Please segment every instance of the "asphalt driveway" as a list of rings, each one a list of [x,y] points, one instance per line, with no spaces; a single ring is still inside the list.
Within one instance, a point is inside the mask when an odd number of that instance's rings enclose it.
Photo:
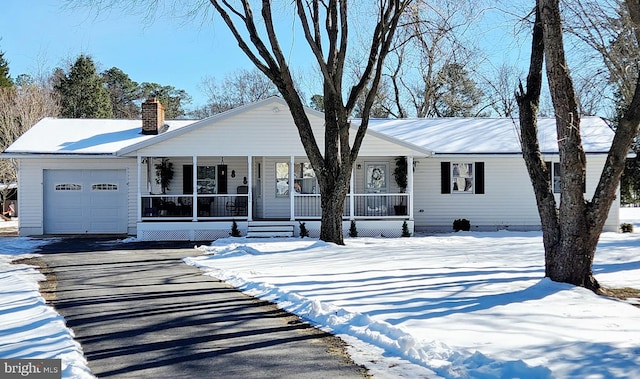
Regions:
[[[340,339],[315,329],[268,303],[252,298],[182,262],[181,258],[198,254],[192,243],[117,243],[113,241],[88,239],[64,239],[41,248],[42,258],[57,277],[54,306],[64,317],[84,350],[90,369],[100,378],[364,378],[367,373],[344,356]]]

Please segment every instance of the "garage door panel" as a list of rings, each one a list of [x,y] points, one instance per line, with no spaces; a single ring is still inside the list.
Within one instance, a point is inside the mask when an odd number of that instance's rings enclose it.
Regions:
[[[90,234],[127,233],[127,203],[126,170],[44,170],[44,218],[45,234]]]

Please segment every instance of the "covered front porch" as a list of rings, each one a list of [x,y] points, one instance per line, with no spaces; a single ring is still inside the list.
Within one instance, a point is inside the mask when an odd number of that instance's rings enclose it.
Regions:
[[[137,156],[138,188],[137,232],[139,240],[168,239],[211,240],[228,236],[234,220],[243,236],[248,234],[254,225],[290,225],[295,236],[299,234],[300,223],[304,222],[312,238],[319,235],[321,212],[319,187],[312,168],[306,157],[236,156],[191,156],[155,157]],[[393,175],[398,158],[402,158],[407,167],[413,167],[413,156],[400,157],[362,157],[354,165],[349,193],[345,201],[343,216],[346,235],[352,220],[356,222],[359,236],[400,236],[405,220],[413,231],[413,170],[406,170],[406,188],[400,188]]]

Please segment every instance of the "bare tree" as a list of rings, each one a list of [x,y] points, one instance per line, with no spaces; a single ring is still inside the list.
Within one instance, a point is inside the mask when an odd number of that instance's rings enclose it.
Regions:
[[[612,112],[618,103],[629,104],[634,94],[636,79],[640,70],[640,63],[634,58],[640,55],[640,45],[634,36],[634,28],[627,6],[623,0],[563,0],[563,12],[567,15],[566,30],[582,44],[573,44],[574,57],[578,58],[578,65],[587,69],[578,70],[582,77],[578,81],[578,93],[580,101],[580,111],[584,114],[592,114],[596,105],[602,108],[602,103],[608,103]],[[593,62],[597,62],[595,68]]]
[[[483,81],[485,90],[486,98],[490,100],[490,106],[497,115],[501,117],[514,117],[517,113],[517,102],[514,93],[517,88],[518,78],[522,76],[516,67],[505,63],[499,66],[496,70],[494,74],[489,77],[484,76]]]
[[[583,191],[585,181],[586,159],[581,140],[577,95],[569,72],[565,54],[559,0],[537,0],[529,73],[527,79],[526,90],[521,87],[517,96],[519,107],[523,154],[533,187],[541,220],[545,253],[545,274],[552,280],[586,287],[595,291],[599,285],[592,272],[592,266],[598,240],[616,194],[616,190],[624,167],[626,154],[640,126],[640,87],[636,82],[632,100],[617,129],[598,184],[591,200],[586,200]],[[555,113],[562,181],[559,207],[556,203],[552,190],[550,175],[542,158],[537,137],[537,118],[543,74],[543,62],[546,62],[546,71]],[[640,3],[636,0],[626,0],[633,23],[640,27]],[[640,31],[635,29],[635,38],[640,42]],[[637,56],[627,58],[638,60]]]
[[[443,81],[447,76],[448,68],[457,67],[467,72],[466,67],[471,64],[476,53],[472,42],[465,40],[465,35],[480,12],[478,3],[474,3],[446,0],[438,0],[434,1],[418,0],[413,8],[403,16],[402,24],[390,55],[385,76],[389,78],[391,90],[387,91],[395,105],[395,110],[390,113],[402,118],[411,115],[418,117],[429,117],[438,116],[438,104],[445,96],[456,97],[460,93],[443,91],[444,86],[456,84]]]
[[[49,84],[41,81],[40,83],[26,82],[12,88],[0,88],[0,151],[3,151],[19,137],[41,119],[47,116],[58,116],[60,112],[60,105]],[[9,184],[17,181],[17,169],[11,159],[0,159],[0,183]],[[12,191],[8,186],[4,186],[0,193],[3,204]]]
[[[202,81],[202,86],[203,90],[208,97],[208,102],[205,106],[206,115],[209,116],[218,113],[273,96],[278,94],[278,90],[270,79],[266,77],[263,73],[256,69],[250,70],[240,69],[228,74],[220,81],[213,77],[205,77]]]
[[[349,39],[349,8],[346,0],[294,0],[295,11],[306,41],[322,74],[324,93],[323,97],[325,121],[324,140],[324,152],[318,145],[309,120],[304,110],[303,101],[296,88],[288,61],[281,48],[280,40],[274,24],[271,1],[263,0],[260,12],[262,20],[256,20],[249,0],[243,0],[236,6],[225,0],[210,0],[213,5],[235,37],[239,46],[257,68],[274,83],[288,105],[307,155],[316,173],[320,187],[322,216],[320,239],[343,245],[342,215],[352,169],[368,127],[369,114],[376,95],[386,57],[390,48],[400,17],[411,0],[383,0],[378,2],[376,21],[373,25],[361,75],[348,91],[344,88]],[[362,119],[352,143],[350,137],[349,119],[359,99],[364,94],[365,99],[362,109]]]

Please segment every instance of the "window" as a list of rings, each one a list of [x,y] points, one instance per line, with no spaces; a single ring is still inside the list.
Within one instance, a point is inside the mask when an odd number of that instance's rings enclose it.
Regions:
[[[553,172],[552,176],[553,180],[553,192],[556,193],[560,193],[561,191],[561,185],[562,181],[561,180],[562,176],[561,174],[560,163],[558,162],[554,162],[553,165]]]
[[[216,193],[216,166],[197,166],[197,194],[212,194]]]
[[[294,189],[296,193],[309,194],[319,193],[317,182],[314,170],[309,162],[302,163],[296,163],[294,166]],[[287,197],[289,194],[289,162],[278,162],[276,165],[276,197]]]
[[[93,184],[92,186],[92,190],[95,191],[117,191],[118,189],[118,184],[102,183],[100,184]]]
[[[55,186],[55,190],[58,191],[80,191],[82,188],[83,187],[79,184],[59,184]]]
[[[473,163],[454,163],[451,165],[452,169],[452,193],[473,193]]]
[[[197,193],[202,194],[212,194],[217,193],[216,178],[216,166],[197,166]],[[183,194],[193,194],[193,165],[183,165]]]
[[[285,162],[277,162],[275,167],[276,171],[276,197],[287,197],[289,193],[289,163]]]
[[[365,178],[365,185],[367,192],[372,193],[388,193],[388,163],[383,162],[381,163],[366,163]]]
[[[553,193],[561,193],[562,181],[562,175],[561,166],[559,162],[548,162],[547,160],[546,165],[549,172],[550,178],[552,181]],[[586,181],[583,185],[583,193],[587,192],[586,191]]]
[[[317,181],[314,170],[309,162],[295,164],[294,169],[294,189],[296,193],[307,194],[315,194],[319,193],[318,188]]]
[[[485,166],[484,162],[441,162],[441,194],[462,193],[485,194]]]

